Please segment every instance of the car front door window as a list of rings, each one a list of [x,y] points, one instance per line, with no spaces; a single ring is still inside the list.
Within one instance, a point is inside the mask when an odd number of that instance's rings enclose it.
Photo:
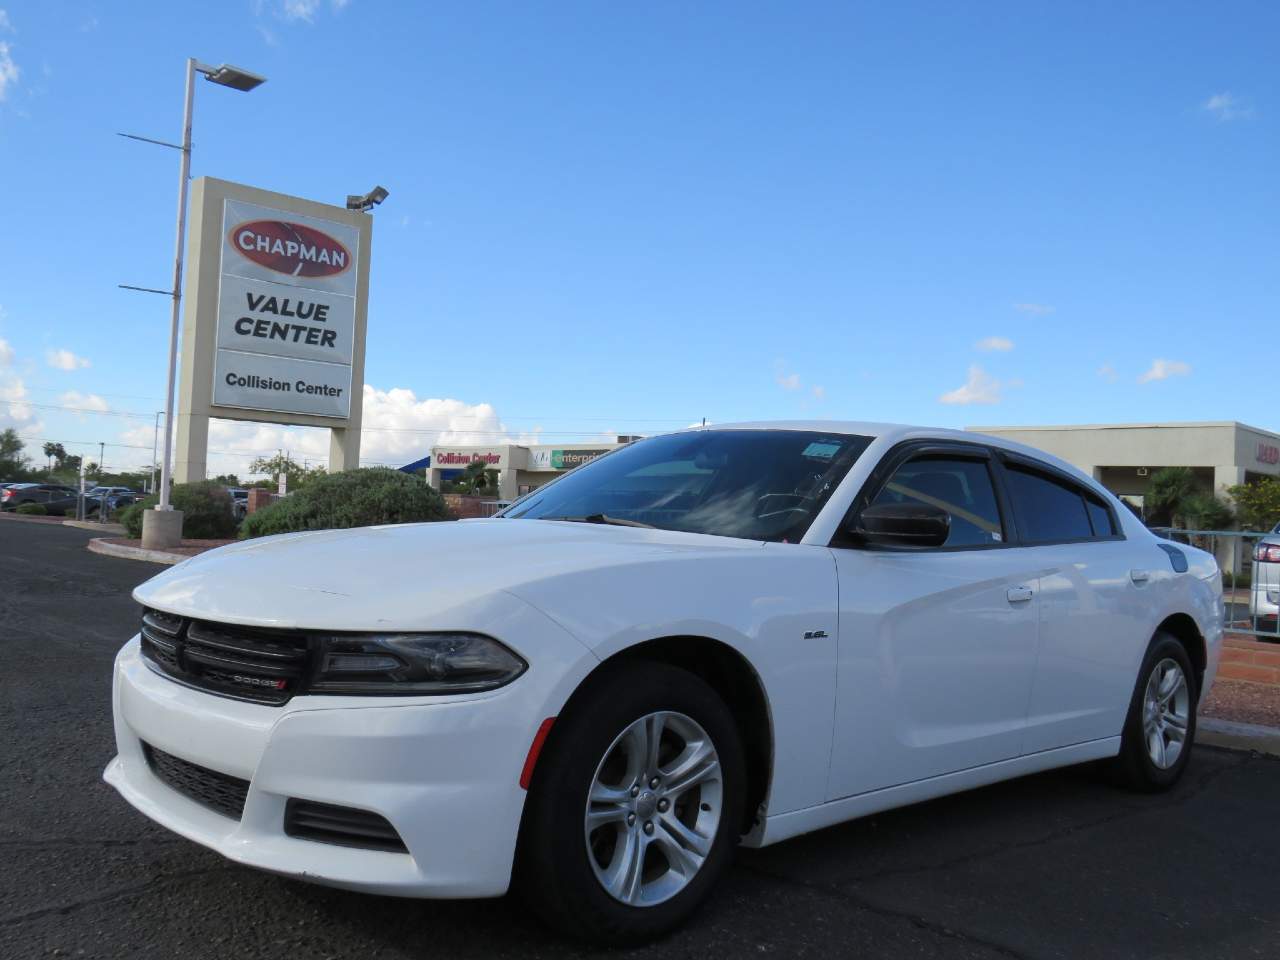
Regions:
[[[919,503],[944,509],[951,517],[951,528],[945,547],[977,546],[1003,542],[1005,536],[991,475],[985,461],[945,457],[924,457],[910,461],[898,468],[873,501],[873,505],[893,503]]]

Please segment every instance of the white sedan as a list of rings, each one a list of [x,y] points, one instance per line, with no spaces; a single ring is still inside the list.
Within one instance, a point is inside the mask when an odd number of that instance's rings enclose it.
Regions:
[[[1199,701],[1213,682],[1222,641],[1222,578],[1212,555],[1156,539],[1110,492],[1064,462],[1012,442],[968,433],[863,423],[810,422],[704,428],[646,439],[598,459],[527,495],[493,519],[281,535],[222,548],[181,563],[137,588],[142,630],[118,654],[113,680],[117,753],[104,776],[134,807],[166,827],[239,863],[336,887],[411,897],[496,897],[516,883],[544,918],[577,935],[610,942],[650,938],[680,923],[710,892],[739,842],[759,847],[870,813],[1059,766],[1103,760],[1123,783],[1148,792],[1172,787],[1188,765]]]

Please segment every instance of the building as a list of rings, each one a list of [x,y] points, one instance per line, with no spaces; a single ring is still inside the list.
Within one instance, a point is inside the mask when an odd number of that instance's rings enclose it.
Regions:
[[[1141,508],[1152,475],[1163,467],[1189,467],[1204,489],[1224,498],[1226,488],[1266,477],[1280,477],[1280,434],[1232,421],[1214,422],[1043,426],[974,426],[969,430],[1013,440],[1047,451],[1088,473],[1115,494]]]
[[[610,442],[571,444],[523,445],[509,444],[479,446],[441,445],[432,448],[427,475],[428,484],[440,490],[443,481],[456,479],[473,462],[483,462],[487,468],[497,472],[499,483],[498,496],[504,500],[512,500],[549,481],[563,473],[637,439],[627,435]]]
[[[1223,498],[1228,487],[1266,477],[1280,478],[1280,434],[1232,421],[1214,422],[1036,426],[973,426],[966,429],[1009,439],[1049,452],[1074,465],[1135,506],[1141,509],[1152,474],[1167,466],[1189,467],[1203,488]],[[440,445],[432,448],[427,474],[428,482],[439,490],[443,481],[456,479],[471,462],[479,460],[498,473],[500,499],[509,500],[538,487],[566,471],[639,438],[622,435],[612,442],[532,445],[503,444],[482,446]]]

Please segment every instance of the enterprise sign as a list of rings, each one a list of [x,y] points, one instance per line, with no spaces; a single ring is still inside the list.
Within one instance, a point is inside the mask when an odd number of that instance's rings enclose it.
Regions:
[[[612,451],[608,449],[578,449],[574,450],[541,448],[530,451],[528,468],[532,471],[568,471]]]
[[[228,198],[224,203],[212,403],[218,406],[322,416],[345,420],[351,415],[351,367],[354,351],[356,304],[356,263],[359,256],[359,232],[355,227]]]

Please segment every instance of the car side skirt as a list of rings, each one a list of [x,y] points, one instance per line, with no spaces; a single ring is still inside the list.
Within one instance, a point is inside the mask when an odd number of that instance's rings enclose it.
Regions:
[[[817,806],[769,817],[745,838],[743,844],[750,847],[762,847],[806,833],[865,816],[1047,770],[1115,756],[1120,752],[1121,737],[1110,737],[1028,755],[828,802]]]

